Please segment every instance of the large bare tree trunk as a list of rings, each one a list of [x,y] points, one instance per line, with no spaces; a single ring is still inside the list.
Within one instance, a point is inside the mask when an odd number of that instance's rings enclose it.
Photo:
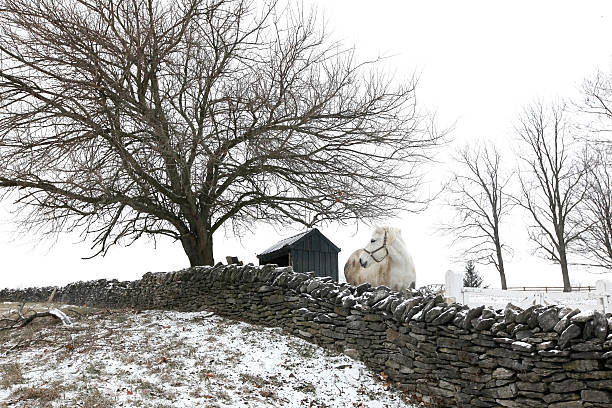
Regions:
[[[213,248],[213,244],[212,235],[202,236],[200,237],[190,234],[180,239],[191,266],[214,265]]]

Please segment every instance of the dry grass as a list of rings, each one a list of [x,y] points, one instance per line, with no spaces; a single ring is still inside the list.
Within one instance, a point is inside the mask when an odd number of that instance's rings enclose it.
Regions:
[[[111,408],[115,407],[116,400],[110,398],[102,393],[98,390],[94,388],[81,390],[75,399],[81,401],[81,405],[79,406],[90,408]]]
[[[21,384],[25,381],[23,377],[23,374],[21,365],[16,363],[8,363],[0,366],[0,387],[7,388],[17,384]]]
[[[61,390],[56,387],[20,387],[11,392],[11,399],[16,402],[19,401],[35,401],[36,405],[41,407],[50,405],[49,403],[58,399],[61,395]]]

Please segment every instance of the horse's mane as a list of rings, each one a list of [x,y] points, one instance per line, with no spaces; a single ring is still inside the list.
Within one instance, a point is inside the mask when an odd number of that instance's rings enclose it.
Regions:
[[[386,232],[388,237],[387,240],[388,243],[392,243],[395,239],[397,239],[404,243],[401,233],[401,229],[396,227],[386,226],[376,226],[377,230],[379,228]]]

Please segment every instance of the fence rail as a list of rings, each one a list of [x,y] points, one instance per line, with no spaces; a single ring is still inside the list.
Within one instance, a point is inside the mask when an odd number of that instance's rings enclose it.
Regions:
[[[522,307],[527,307],[535,304],[548,305],[555,305],[576,308],[583,310],[598,310],[604,313],[612,311],[612,282],[604,280],[597,281],[595,286],[580,286],[573,288],[573,292],[563,292],[561,287],[514,287],[507,290],[463,287],[463,272],[446,271],[445,296],[457,302],[476,307],[482,305],[491,306],[497,309],[503,309],[509,302]]]
[[[534,286],[518,286],[514,287],[508,287],[507,290],[520,291],[533,291],[554,292],[563,292],[564,287],[535,286]],[[592,292],[596,290],[596,286],[571,286],[571,292]]]

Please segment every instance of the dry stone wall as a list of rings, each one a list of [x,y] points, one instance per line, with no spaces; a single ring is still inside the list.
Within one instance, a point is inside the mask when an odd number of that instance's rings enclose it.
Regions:
[[[449,407],[612,407],[612,317],[595,312],[583,312],[551,306],[534,306],[524,310],[509,304],[503,311],[481,307],[471,308],[457,304],[446,305],[442,296],[413,290],[399,293],[384,287],[372,288],[366,284],[356,287],[303,273],[294,273],[290,268],[220,265],[213,267],[196,267],[175,272],[146,274],[138,281],[123,282],[102,280],[73,283],[56,290],[55,300],[73,304],[84,304],[115,308],[164,309],[191,311],[210,310],[224,316],[270,326],[282,327],[288,332],[324,346],[342,351],[363,361],[375,371],[383,371],[404,390],[422,396],[434,406]],[[47,301],[54,287],[17,290],[0,290],[0,301]]]

